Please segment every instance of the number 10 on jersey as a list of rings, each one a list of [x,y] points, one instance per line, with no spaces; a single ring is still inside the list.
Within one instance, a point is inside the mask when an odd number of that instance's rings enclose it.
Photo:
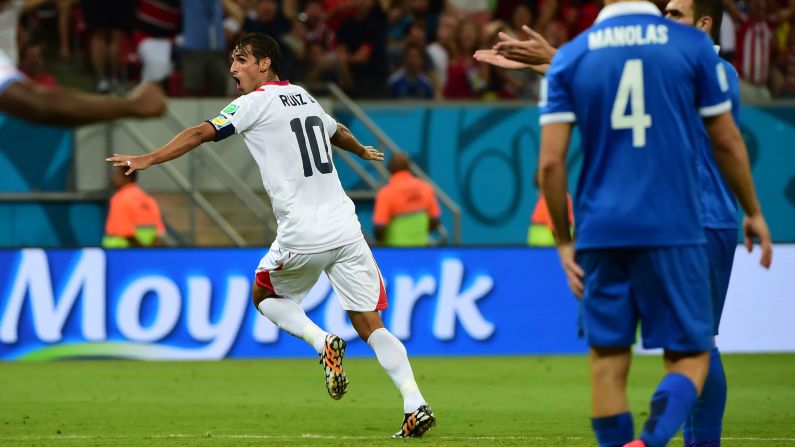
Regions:
[[[312,163],[309,158],[309,153],[306,139],[308,138],[315,167],[319,173],[324,174],[332,173],[333,169],[329,147],[326,142],[325,130],[321,118],[317,116],[308,116],[303,126],[300,118],[295,118],[290,121],[291,130],[295,133],[299,147],[302,161],[304,177],[309,177],[313,175]],[[322,161],[317,136],[315,132],[315,126],[320,130],[320,140],[323,144],[326,157],[326,161]],[[304,128],[306,131],[306,138],[304,134]]]
[[[631,59],[626,61],[624,66],[611,113],[611,126],[613,130],[631,129],[633,146],[638,149],[646,146],[646,129],[652,126],[652,116],[645,113],[645,104],[643,70],[643,61],[639,59]],[[626,113],[628,103],[631,107],[629,114]]]

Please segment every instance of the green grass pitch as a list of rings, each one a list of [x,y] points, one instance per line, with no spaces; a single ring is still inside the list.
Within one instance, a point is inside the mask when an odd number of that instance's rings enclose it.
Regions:
[[[311,359],[198,362],[149,362],[87,361],[28,363],[0,363],[0,446],[390,446],[411,444],[421,446],[595,446],[589,426],[589,387],[586,358],[581,356],[549,357],[413,358],[418,383],[437,414],[439,424],[422,439],[393,440],[386,437],[398,429],[403,417],[400,396],[374,358],[349,358],[344,365],[351,381],[348,394],[339,402],[326,396],[321,368]],[[759,447],[795,446],[795,355],[725,355],[730,390],[723,445]],[[637,427],[645,420],[648,399],[662,372],[659,357],[640,357],[633,364],[630,397]],[[670,445],[682,445],[680,437]]]

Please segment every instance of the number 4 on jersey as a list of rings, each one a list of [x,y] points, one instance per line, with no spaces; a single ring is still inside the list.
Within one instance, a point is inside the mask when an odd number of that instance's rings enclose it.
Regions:
[[[643,63],[641,59],[630,59],[625,62],[611,114],[611,126],[613,130],[632,129],[632,135],[633,147],[641,148],[646,146],[646,129],[652,126],[652,117],[645,113],[645,107],[643,73]],[[625,113],[631,97],[631,107],[630,114]]]

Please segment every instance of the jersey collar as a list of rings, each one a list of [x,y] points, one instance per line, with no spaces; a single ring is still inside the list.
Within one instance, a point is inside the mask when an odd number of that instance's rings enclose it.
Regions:
[[[257,89],[259,91],[264,91],[265,87],[272,85],[285,86],[289,85],[289,80],[280,80],[278,81],[271,81],[264,84]]]
[[[604,7],[598,15],[596,21],[598,23],[604,20],[615,17],[626,15],[647,14],[661,16],[659,9],[652,3],[647,1],[629,1],[625,2],[621,1]]]

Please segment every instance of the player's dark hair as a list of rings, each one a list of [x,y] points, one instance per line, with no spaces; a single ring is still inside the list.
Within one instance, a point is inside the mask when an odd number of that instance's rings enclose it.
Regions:
[[[702,17],[709,16],[712,20],[711,36],[716,45],[719,41],[724,8],[722,0],[694,0],[693,4],[694,20],[698,20]]]
[[[281,51],[278,43],[272,38],[264,33],[253,32],[243,34],[237,41],[235,45],[235,51],[239,51],[245,54],[251,54],[257,62],[265,58],[269,58],[271,62],[270,70],[279,77],[280,71]]]

